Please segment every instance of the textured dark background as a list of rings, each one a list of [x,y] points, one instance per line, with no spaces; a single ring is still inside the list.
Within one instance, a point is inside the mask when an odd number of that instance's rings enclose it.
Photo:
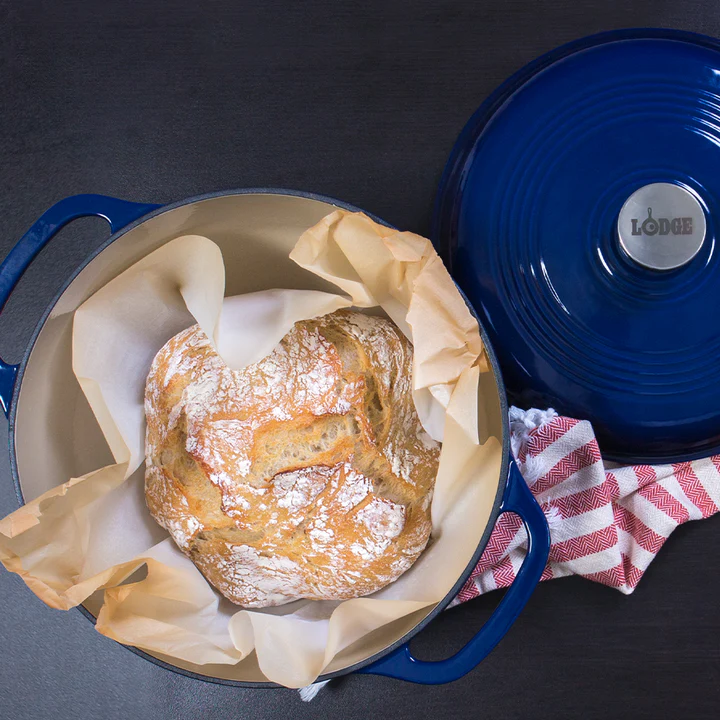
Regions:
[[[244,186],[282,186],[326,193],[358,205],[403,228],[426,233],[437,180],[456,135],[472,111],[500,81],[539,54],[576,37],[607,29],[635,26],[670,26],[720,36],[720,6],[716,1],[486,0],[479,2],[320,1],[251,3],[233,0],[119,2],[79,0],[0,0],[0,255],[4,255],[38,215],[52,203],[73,193],[97,192],[134,200],[164,203],[204,192]],[[201,683],[163,671],[99,635],[79,613],[46,609],[16,577],[0,571],[0,717],[15,720],[42,718],[432,718],[716,718],[720,712],[720,516],[676,531],[632,597],[573,577],[542,585],[503,643],[475,672],[450,686],[420,687],[371,676],[353,676],[333,683],[310,705],[302,704],[294,691],[237,689]],[[101,220],[82,220],[59,236],[28,272],[0,321],[0,350],[5,359],[17,361],[42,310],[65,278],[108,233]],[[451,653],[476,629],[499,599],[496,593],[441,615],[414,644],[421,657],[438,659]],[[0,516],[16,508],[5,451],[0,454]]]

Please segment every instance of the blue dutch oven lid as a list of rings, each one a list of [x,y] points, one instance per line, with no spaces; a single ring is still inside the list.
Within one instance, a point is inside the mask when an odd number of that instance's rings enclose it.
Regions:
[[[472,117],[456,144],[442,180],[436,206],[433,234],[443,258],[483,320],[498,355],[511,401],[524,406],[555,407],[560,413],[592,421],[604,452],[610,459],[668,463],[720,452],[720,255],[715,234],[720,222],[720,42],[703,36],[664,30],[630,30],[602,34],[567,45],[533,62],[499,88]]]

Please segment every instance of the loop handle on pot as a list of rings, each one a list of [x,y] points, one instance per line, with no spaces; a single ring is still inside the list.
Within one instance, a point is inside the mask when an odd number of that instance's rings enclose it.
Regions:
[[[522,520],[528,536],[528,551],[515,580],[488,621],[466,646],[454,655],[444,661],[421,661],[412,656],[409,645],[403,645],[375,663],[357,671],[363,673],[382,675],[423,684],[440,684],[455,681],[476,667],[494,648],[508,631],[526,604],[541,576],[548,558],[550,545],[550,534],[545,516],[529,489],[515,463],[511,461],[505,491],[499,513],[510,512],[516,513]]]
[[[107,220],[113,233],[160,206],[152,204],[135,203],[101,195],[83,194],[69,197],[60,201],[47,210],[22,237],[9,253],[0,266],[0,313],[18,282],[32,261],[54,235],[68,223],[81,217],[98,216]],[[9,364],[0,359],[0,404],[4,412],[8,415],[18,369],[18,365]]]

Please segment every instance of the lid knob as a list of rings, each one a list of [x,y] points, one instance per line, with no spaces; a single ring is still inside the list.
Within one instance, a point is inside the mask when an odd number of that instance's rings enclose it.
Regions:
[[[697,198],[688,190],[681,186],[669,183],[654,183],[639,188],[625,202],[619,214],[617,223],[618,237],[621,247],[632,260],[646,268],[659,271],[676,269],[690,262],[700,250],[706,235],[706,222],[704,212]]]

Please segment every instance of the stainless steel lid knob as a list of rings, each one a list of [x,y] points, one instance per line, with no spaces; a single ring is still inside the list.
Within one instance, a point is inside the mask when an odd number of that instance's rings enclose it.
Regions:
[[[644,267],[659,271],[676,269],[690,262],[700,250],[706,235],[706,225],[705,214],[697,198],[689,191],[681,186],[669,183],[653,183],[640,188],[629,197],[621,209],[618,219],[618,236],[621,247],[632,260]]]

